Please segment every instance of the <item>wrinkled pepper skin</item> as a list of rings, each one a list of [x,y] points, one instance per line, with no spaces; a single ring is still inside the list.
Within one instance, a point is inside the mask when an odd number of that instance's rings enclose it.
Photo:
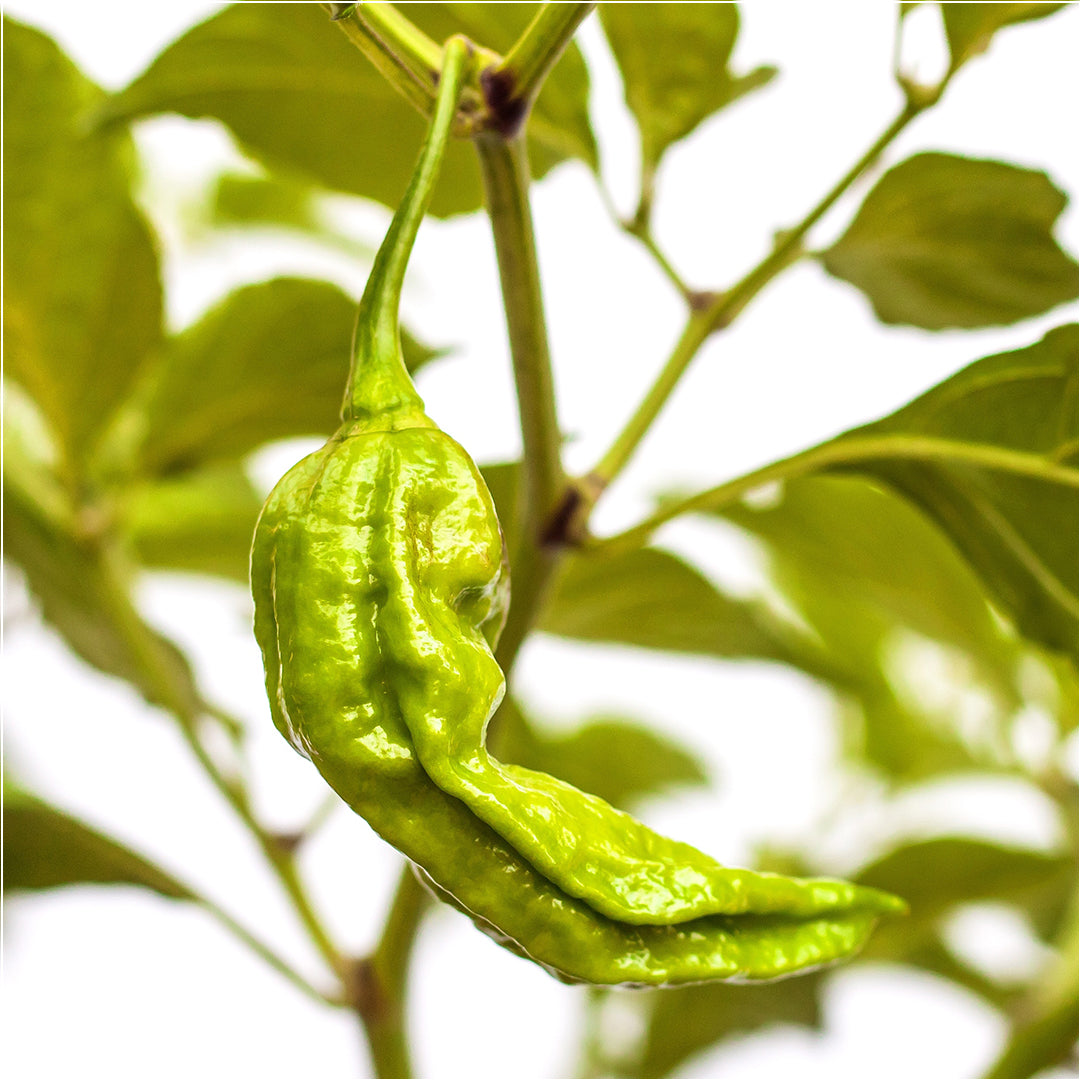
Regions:
[[[256,635],[263,657],[274,724],[352,809],[415,864],[430,887],[500,943],[565,980],[603,984],[660,985],[719,979],[771,979],[842,959],[861,947],[878,916],[903,909],[895,897],[840,881],[802,880],[727,868],[690,846],[663,837],[606,803],[546,774],[499,762],[485,749],[486,726],[504,694],[504,678],[492,652],[508,607],[509,585],[503,539],[490,494],[469,455],[427,417],[401,357],[397,309],[406,263],[432,188],[455,111],[468,46],[452,38],[446,48],[434,118],[410,186],[378,254],[360,306],[341,428],[324,447],[294,466],[270,493],[257,525],[250,561]]]
[[[434,885],[488,933],[567,980],[652,985],[721,978],[768,979],[847,956],[863,943],[877,915],[899,906],[893,898],[842,882],[797,880],[724,868],[689,846],[666,839],[593,797],[545,775],[495,762],[482,746],[485,724],[501,698],[504,682],[483,631],[501,622],[506,576],[501,537],[492,503],[477,469],[462,449],[421,415],[406,413],[387,420],[347,425],[325,447],[296,465],[273,490],[260,518],[251,559],[257,638],[263,653],[274,721],[286,738],[313,762],[337,793],[385,838],[421,867]],[[695,917],[694,902],[715,905],[727,898],[725,913]]]

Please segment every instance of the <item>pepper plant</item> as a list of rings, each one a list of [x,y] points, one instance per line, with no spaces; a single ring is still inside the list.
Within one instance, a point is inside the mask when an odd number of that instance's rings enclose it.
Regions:
[[[173,722],[189,753],[250,835],[323,965],[315,978],[218,900],[31,790],[14,766],[5,768],[5,889],[24,892],[87,884],[136,886],[205,911],[309,999],[357,1015],[378,1076],[413,1075],[406,1009],[412,947],[434,897],[452,903],[503,946],[563,978],[586,983],[583,1075],[664,1076],[718,1041],[775,1022],[818,1025],[827,965],[853,956],[919,967],[982,997],[1008,1018],[1009,1037],[985,1076],[1031,1075],[1071,1060],[1077,1027],[1075,779],[1065,751],[1076,721],[1077,330],[1061,321],[1016,349],[977,359],[891,414],[701,491],[666,491],[644,518],[616,533],[600,532],[593,517],[704,345],[725,334],[771,282],[807,259],[862,292],[883,324],[939,331],[1014,325],[1076,299],[1076,264],[1052,235],[1066,198],[1042,171],[941,151],[887,162],[897,136],[934,108],[999,31],[1055,14],[1064,4],[936,4],[949,62],[931,83],[905,68],[901,45],[914,5],[897,6],[897,114],[841,178],[732,285],[692,289],[662,251],[652,228],[664,155],[706,119],[772,81],[776,70],[732,71],[739,12],[729,5],[411,5],[234,4],[177,39],[125,90],[106,96],[40,31],[5,21],[5,549],[50,625],[81,660],[130,685]],[[614,809],[703,774],[694,759],[657,735],[612,719],[558,737],[537,724],[511,681],[521,647],[535,634],[787,666],[835,694],[851,768],[897,787],[962,771],[1010,775],[1042,795],[1070,840],[1047,852],[944,833],[868,851],[844,883],[810,849],[761,851],[761,873],[729,869]],[[685,305],[685,329],[636,409],[590,469],[567,471],[530,210],[530,183],[568,158],[598,168],[585,63],[572,38],[588,17],[599,18],[641,137],[640,198],[620,225],[655,261]],[[243,286],[190,326],[166,330],[155,237],[135,198],[129,124],[164,111],[219,120],[265,172],[258,182],[221,178],[217,211],[309,228],[314,185],[400,207],[370,274],[348,359],[351,301],[329,282],[290,277]],[[375,946],[359,955],[336,937],[319,911],[302,860],[338,799],[295,828],[271,827],[254,798],[246,726],[213,700],[181,649],[145,621],[132,588],[138,574],[167,569],[246,580],[249,558],[273,720],[351,807],[408,857]],[[426,416],[409,376],[439,355],[398,325],[397,304],[409,252],[427,203],[440,216],[486,211],[495,245],[520,420],[521,460],[477,468]],[[767,562],[771,600],[733,596],[655,541],[662,526],[692,517],[721,522],[754,540]],[[984,899],[1012,906],[1044,944],[1044,960],[1026,980],[993,979],[949,945],[947,917]],[[977,739],[958,715],[934,717],[896,667],[898,645],[917,638],[963,659],[970,683],[992,706]],[[269,441],[320,433],[331,440],[289,472],[265,506],[244,464]],[[872,183],[828,247],[809,246],[817,224],[869,176]],[[1034,757],[1017,746],[1017,723],[1034,711],[1050,726],[1049,744]],[[612,1007],[634,1009],[641,1029],[632,1040],[601,1037]],[[792,977],[750,989],[724,980]],[[427,123],[431,130],[411,184],[408,177]],[[342,125],[361,152],[342,152]],[[319,123],[334,96],[336,124]]]

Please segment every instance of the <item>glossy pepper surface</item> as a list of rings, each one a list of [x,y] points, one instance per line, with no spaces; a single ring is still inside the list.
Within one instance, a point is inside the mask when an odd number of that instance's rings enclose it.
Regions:
[[[840,881],[798,879],[726,868],[691,846],[661,836],[599,799],[543,773],[500,762],[485,749],[486,726],[504,693],[504,679],[492,653],[508,604],[509,582],[503,539],[490,494],[469,455],[427,417],[401,359],[397,312],[405,266],[445,147],[468,54],[463,42],[448,43],[435,116],[412,182],[380,251],[362,299],[342,426],[322,449],[301,461],[274,488],[259,520],[251,556],[256,635],[263,653],[269,701],[277,727],[352,808],[414,863],[431,888],[501,943],[569,981],[653,985],[717,979],[777,977],[842,958],[862,946],[877,917],[904,906],[891,896]]]

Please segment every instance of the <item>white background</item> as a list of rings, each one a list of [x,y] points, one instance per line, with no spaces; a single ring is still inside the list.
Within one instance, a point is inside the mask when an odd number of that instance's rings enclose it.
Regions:
[[[9,1077],[364,1076],[370,1065],[351,1019],[310,1003],[201,914],[130,889],[62,891],[6,904],[4,936],[4,1059]],[[520,694],[553,723],[571,723],[596,710],[619,711],[667,731],[701,754],[715,785],[644,807],[648,822],[735,863],[766,839],[808,844],[841,871],[894,836],[967,831],[1047,848],[1060,839],[1051,809],[1025,787],[997,782],[943,782],[896,803],[839,770],[830,698],[800,676],[762,664],[720,665],[536,638],[525,648],[516,677]],[[710,485],[889,411],[978,356],[1031,342],[1072,313],[1058,313],[1001,331],[931,334],[876,325],[862,297],[807,262],[767,289],[731,332],[706,347],[596,519],[601,533],[631,524],[663,487]],[[765,253],[773,231],[797,221],[882,129],[900,104],[890,73],[895,6],[882,0],[807,3],[758,0],[745,4],[734,70],[775,62],[782,75],[669,152],[659,180],[657,228],[661,245],[695,287],[729,284]],[[246,837],[190,762],[169,724],[126,688],[85,668],[38,622],[15,574],[7,574],[3,707],[8,760],[45,795],[151,856],[219,901],[318,981],[322,972]],[[612,225],[587,169],[569,162],[536,187],[534,205],[568,466],[583,470],[604,450],[659,368],[681,325],[682,306],[647,256]],[[956,987],[909,970],[865,966],[838,973],[827,998],[825,1034],[775,1028],[687,1062],[683,1076],[974,1077],[999,1047],[1004,1025],[992,1011]],[[441,909],[423,928],[410,1009],[419,1071],[430,1078],[570,1076],[583,996],[491,944],[456,914]],[[507,460],[517,452],[516,420],[491,245],[482,217],[423,226],[406,301],[409,319],[433,343],[460,347],[419,379],[430,413],[481,461]],[[938,109],[918,120],[888,152],[887,165],[925,148],[956,151],[1044,168],[1065,191],[1077,191],[1075,114],[1078,12],[1007,30],[961,74]],[[148,198],[167,242],[165,273],[171,325],[183,326],[231,287],[290,271],[328,276],[358,295],[366,267],[275,233],[209,240],[174,225],[220,167],[240,161],[220,128],[170,117],[140,125]],[[144,613],[192,653],[207,693],[250,723],[257,805],[268,822],[292,828],[322,799],[322,783],[271,729],[242,588],[160,574],[141,583]],[[217,9],[212,2],[17,1],[4,10],[51,32],[85,70],[109,89],[122,87],[177,33]],[[306,849],[304,867],[325,917],[346,947],[371,946],[397,875],[397,859],[360,821],[342,810]],[[637,144],[595,17],[579,33],[593,72],[592,106],[608,186],[621,211],[633,207]],[[736,591],[750,591],[761,578],[754,552],[718,527],[678,523],[659,536]],[[957,942],[997,968],[1019,970],[1041,959],[1021,926],[983,909],[956,928]],[[940,35],[929,7],[913,16],[909,64],[930,79],[944,61]],[[292,443],[259,456],[252,469],[265,487],[309,446]],[[388,215],[380,210],[341,208],[343,226],[375,244]],[[852,214],[857,194],[823,222],[811,239],[824,245]],[[863,800],[857,813],[822,823],[842,790]],[[1070,207],[1059,226],[1067,250],[1077,250],[1077,216]],[[633,1038],[633,1015],[612,1015],[614,1040]]]

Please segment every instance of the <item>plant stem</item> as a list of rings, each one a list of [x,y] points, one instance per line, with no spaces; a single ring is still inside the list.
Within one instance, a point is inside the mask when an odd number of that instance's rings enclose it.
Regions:
[[[584,1006],[584,1036],[582,1042],[581,1063],[577,1071],[578,1075],[584,1078],[612,1077],[620,1074],[615,1070],[606,1049],[602,1034],[603,1008],[611,993],[607,987],[589,986],[585,989]]]
[[[418,881],[410,864],[406,863],[403,868],[381,937],[373,953],[358,966],[355,986],[356,1010],[361,1017],[376,1073],[378,1077],[407,1078],[413,1075],[407,1037],[406,1012],[407,986],[410,957],[421,919],[429,901],[429,896]]]
[[[647,221],[636,217],[632,220],[618,222],[625,232],[639,241],[684,300],[691,303],[695,292],[690,288],[658,245]]]
[[[322,7],[330,13],[343,33],[363,54],[389,83],[400,93],[424,116],[429,113],[434,96],[434,80],[421,78],[402,58],[392,44],[378,36],[360,12],[369,5],[349,5],[342,14],[335,14],[334,8],[343,6],[323,2]]]
[[[596,3],[545,3],[502,62],[488,75],[491,81],[501,87],[503,100],[515,102],[522,114],[526,113],[548,74],[571,40],[578,26],[596,7]]]
[[[370,0],[357,6],[360,16],[373,31],[378,38],[386,43],[418,77],[434,85],[438,78],[442,63],[442,47],[416,26],[390,3]]]
[[[205,898],[199,897],[195,902],[270,966],[305,994],[322,1004],[329,1004],[339,1007],[345,1003],[330,997],[316,988],[264,943],[215,903]]]
[[[305,842],[321,829],[328,820],[343,804],[336,792],[331,791],[318,806],[299,831],[299,843]]]
[[[353,338],[351,367],[341,419],[346,422],[405,412],[422,413],[423,404],[408,373],[401,350],[399,319],[400,298],[409,257],[432,195],[449,139],[463,80],[469,46],[462,37],[449,39],[435,107],[413,174],[378,251],[359,305]]]
[[[517,392],[524,453],[521,533],[528,543],[539,543],[542,527],[565,486],[548,342],[528,193],[529,174],[524,141],[485,135],[476,140],[488,213],[491,220]]]
[[[103,583],[108,592],[107,607],[114,626],[126,643],[147,684],[153,687],[156,700],[175,717],[181,735],[206,774],[256,841],[288,896],[317,949],[334,972],[340,975],[342,966],[340,954],[328,936],[313,908],[299,877],[293,859],[261,825],[254,816],[245,795],[237,785],[226,778],[199,739],[198,728],[202,710],[191,702],[162,660],[155,638],[147,634],[145,626],[135,610],[125,584],[119,552],[105,541],[99,549]]]
[[[597,548],[624,550],[640,546],[661,525],[683,514],[721,509],[759,487],[824,469],[842,467],[857,469],[861,462],[892,458],[947,462],[992,469],[1016,475],[1031,477],[1072,487],[1078,486],[1080,475],[1076,469],[1054,463],[1039,455],[1000,447],[926,436],[892,435],[869,435],[854,437],[842,437],[773,463],[688,498],[672,502],[640,524],[622,533],[594,542]]]
[[[707,312],[714,329],[725,328],[756,294],[779,272],[791,263],[791,255],[797,255],[802,241],[810,230],[861,175],[874,164],[883,152],[910,123],[914,118],[927,108],[928,104],[906,100],[898,114],[868,149],[832,188],[796,226],[781,233],[771,253],[734,286],[718,296]]]
[[[711,332],[710,321],[706,313],[693,312],[687,321],[682,334],[664,366],[637,409],[606,453],[589,473],[590,480],[594,482],[598,491],[609,484],[625,465],[649,429],[690,362]]]
[[[406,1012],[407,986],[410,956],[421,919],[429,899],[416,877],[410,864],[406,863],[403,868],[380,940],[372,953],[355,964],[348,981],[350,1004],[362,1024],[376,1076],[391,1078],[410,1078],[413,1074],[407,1035]]]
[[[348,14],[338,20],[342,24],[359,23],[399,68],[408,73],[418,86],[426,89],[429,98],[433,98],[442,60],[442,48],[389,3],[380,2],[357,3]]]
[[[802,239],[861,174],[875,162],[889,145],[928,104],[907,100],[896,117],[858,160],[797,225],[781,234],[771,252],[741,280],[702,309],[692,311],[679,340],[665,365],[630,420],[598,463],[588,474],[590,496],[593,503],[624,467],[664,406],[676,385],[704,342],[713,333],[728,326],[765,285],[802,255]]]
[[[688,286],[671,262],[660,248],[651,230],[650,210],[642,200],[632,217],[626,218],[620,215],[608,190],[602,184],[599,193],[612,222],[628,235],[638,241],[656,262],[661,270],[687,303],[692,303],[698,294]]]
[[[511,552],[512,603],[495,657],[508,677],[518,650],[530,630],[556,562],[555,548],[547,534],[568,491],[561,460],[559,431],[538,266],[528,195],[529,176],[524,139],[505,140],[489,135],[476,139],[488,212],[491,219],[516,384],[524,452],[515,528],[510,529],[518,538],[518,550]]]
[[[655,194],[657,163],[652,157],[647,157],[642,153],[640,189],[638,203],[631,223],[632,227],[631,231],[636,235],[649,234],[651,229],[651,224]]]
[[[180,730],[191,751],[207,776],[233,809],[239,819],[253,836],[287,895],[317,950],[334,972],[340,976],[343,969],[342,956],[325,929],[306,892],[291,854],[280,846],[275,838],[265,830],[255,817],[244,794],[225,777],[198,738],[194,725],[181,719]]]

